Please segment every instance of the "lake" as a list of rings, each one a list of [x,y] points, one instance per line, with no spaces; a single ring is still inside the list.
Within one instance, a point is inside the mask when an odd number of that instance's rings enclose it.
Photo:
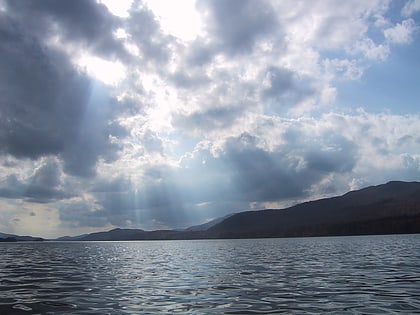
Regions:
[[[393,235],[388,236],[331,237],[274,239],[108,242],[62,242],[0,243],[0,314],[186,314],[373,314],[420,314],[420,235]]]

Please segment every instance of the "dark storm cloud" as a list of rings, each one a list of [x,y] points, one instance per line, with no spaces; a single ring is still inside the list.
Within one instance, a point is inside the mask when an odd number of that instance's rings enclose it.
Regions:
[[[173,37],[162,34],[160,26],[152,12],[143,6],[137,7],[134,4],[130,12],[130,17],[125,22],[125,27],[129,35],[129,39],[132,40],[139,49],[141,53],[140,57],[145,64],[153,63],[155,65],[163,67],[167,63],[171,55],[171,45],[177,45]],[[160,71],[166,70],[158,68],[157,70]]]
[[[307,134],[302,132],[302,130],[292,127],[284,133],[283,138],[286,143],[282,147],[283,152],[289,150],[295,154],[294,152],[303,158],[306,169],[311,172],[319,174],[336,173],[342,173],[351,172],[357,162],[359,153],[357,145],[352,141],[339,134],[337,130],[326,130],[321,135],[311,137]]]
[[[58,153],[62,148],[60,139],[64,137],[61,127],[64,120],[74,121],[82,112],[81,104],[86,103],[89,83],[87,78],[77,74],[68,63],[63,55],[57,52],[46,51],[36,39],[23,33],[22,29],[11,20],[3,15],[0,15],[0,33],[1,39],[0,62],[2,71],[0,73],[0,85],[2,97],[0,108],[1,114],[0,137],[2,145],[1,150],[18,157],[36,158],[44,154]]]
[[[189,130],[198,130],[196,131],[205,130],[207,131],[212,130],[222,129],[232,125],[236,119],[240,118],[240,115],[244,112],[245,108],[236,106],[226,107],[217,107],[197,112],[194,112],[188,115],[181,115],[183,114],[174,115],[173,120],[173,124],[182,128],[186,128]]]
[[[307,78],[300,77],[295,73],[285,68],[273,67],[269,67],[267,70],[267,78],[269,82],[269,87],[264,90],[262,96],[266,99],[271,100],[275,105],[283,107],[290,107],[297,104],[304,99],[314,94],[315,92],[313,88],[311,88],[311,81]]]
[[[15,199],[19,199],[22,198],[28,201],[41,203],[70,198],[73,194],[63,190],[60,175],[61,177],[61,171],[57,162],[53,160],[48,160],[29,177],[25,179],[20,179],[15,175],[8,175],[0,184],[0,197]]]
[[[325,142],[315,143],[308,143],[300,141],[285,144],[272,151],[268,151],[258,147],[258,139],[252,135],[244,134],[239,137],[229,139],[226,143],[225,154],[221,157],[230,167],[232,171],[230,175],[235,185],[240,188],[238,198],[244,198],[249,201],[265,201],[304,197],[310,187],[320,181],[326,174],[343,173],[351,171],[356,162],[355,151],[355,145],[347,140],[339,136],[332,136]],[[296,138],[305,138],[304,134],[297,134]],[[322,148],[328,145],[328,149]]]
[[[113,57],[126,58],[127,54],[121,42],[115,38],[113,33],[121,24],[118,18],[112,15],[105,6],[93,0],[75,0],[67,1],[45,0],[40,1],[22,0],[7,0],[6,13],[14,19],[19,21],[27,31],[40,38],[44,38],[50,36],[61,36],[64,42],[69,41],[80,44],[98,54],[105,57]]]
[[[195,66],[200,67],[210,62],[215,54],[217,54],[217,47],[212,46],[210,42],[203,42],[202,39],[198,39],[190,44],[189,48],[187,52],[187,62],[188,66]]]
[[[205,16],[206,31],[209,33],[206,39],[200,37],[191,43],[186,54],[187,62],[188,66],[202,66],[209,63],[217,54],[223,54],[229,57],[251,53],[259,40],[275,36],[274,41],[278,44],[282,43],[281,32],[281,28],[270,4],[264,1],[254,0],[233,0],[229,1],[219,0],[214,1],[199,1],[197,6],[198,10],[206,12]]]
[[[232,173],[231,175],[234,183],[239,189],[240,199],[246,198],[249,201],[256,201],[273,200],[301,196],[303,193],[303,188],[300,184],[296,182],[296,172],[288,168],[287,162],[281,152],[268,152],[255,146],[254,141],[254,137],[248,134],[243,134],[241,137],[229,139],[226,144],[226,152],[223,158],[230,167]]]
[[[354,167],[356,163],[356,159],[355,155],[350,154],[356,154],[354,144],[347,142],[342,143],[340,148],[333,150],[320,150],[310,151],[306,153],[305,158],[307,164],[307,168],[322,173],[339,173],[350,172]]]
[[[86,76],[76,71],[64,53],[45,46],[20,23],[4,14],[0,14],[0,92],[2,96],[0,103],[0,153],[13,155],[18,158],[36,159],[42,156],[55,155],[63,158],[65,171],[71,174],[81,176],[89,176],[95,173],[95,165],[99,158],[110,160],[115,158],[118,147],[108,139],[119,127],[111,125],[112,101],[106,97],[105,89],[98,84],[92,84]]]
[[[278,24],[272,8],[268,3],[258,0],[233,0],[229,1],[219,0],[214,1],[200,1],[198,6],[209,10],[209,19],[207,22],[207,27],[210,32],[210,36],[214,36],[215,43],[222,51],[232,55],[239,53],[248,53],[253,49],[254,45],[257,40],[266,36],[275,30],[278,31]]]

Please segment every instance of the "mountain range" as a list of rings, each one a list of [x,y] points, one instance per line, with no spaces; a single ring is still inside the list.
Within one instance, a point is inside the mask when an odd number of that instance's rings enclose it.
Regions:
[[[22,236],[11,234],[1,233],[0,231],[0,242],[7,242],[26,241],[42,241],[45,239],[38,237],[26,236]]]
[[[208,229],[206,233],[216,238],[271,237],[314,236],[345,235],[386,234],[405,233],[420,233],[420,182],[390,182],[384,185],[374,186],[350,192],[342,196],[307,202],[282,210],[251,211],[239,213]]]
[[[92,233],[73,237],[63,237],[55,240],[64,241],[95,241],[128,240],[152,240],[175,239],[231,238],[293,237],[386,234],[420,233],[420,182],[407,182],[393,181],[386,184],[368,187],[360,190],[349,192],[341,196],[306,202],[284,209],[269,209],[236,213],[199,225],[182,230],[166,230],[146,231],[139,229],[114,229],[109,231]],[[0,239],[5,237],[16,237],[16,240],[22,240],[17,236],[0,233]]]

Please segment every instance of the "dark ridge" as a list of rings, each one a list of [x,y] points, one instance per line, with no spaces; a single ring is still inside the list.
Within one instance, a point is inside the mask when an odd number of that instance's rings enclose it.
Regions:
[[[276,237],[299,236],[344,235],[404,233],[420,233],[420,226],[412,223],[417,222],[420,215],[420,183],[416,182],[405,183],[401,182],[390,182],[383,185],[369,187],[356,191],[349,192],[342,196],[307,202],[282,210],[270,210],[250,211],[237,214],[210,228],[207,232],[216,237]]]

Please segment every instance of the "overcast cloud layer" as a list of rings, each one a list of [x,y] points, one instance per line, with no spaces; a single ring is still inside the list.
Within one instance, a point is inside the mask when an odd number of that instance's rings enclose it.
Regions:
[[[120,227],[151,229],[186,227],[237,211],[287,206],[302,201],[340,194],[350,190],[394,180],[420,181],[420,99],[415,87],[420,85],[420,34],[420,1],[326,1],[198,0],[193,8],[200,25],[187,24],[195,18],[182,8],[172,12],[194,36],[182,34],[171,28],[159,8],[136,0],[122,17],[101,2],[85,0],[60,1],[0,0],[0,232],[52,237]]]

